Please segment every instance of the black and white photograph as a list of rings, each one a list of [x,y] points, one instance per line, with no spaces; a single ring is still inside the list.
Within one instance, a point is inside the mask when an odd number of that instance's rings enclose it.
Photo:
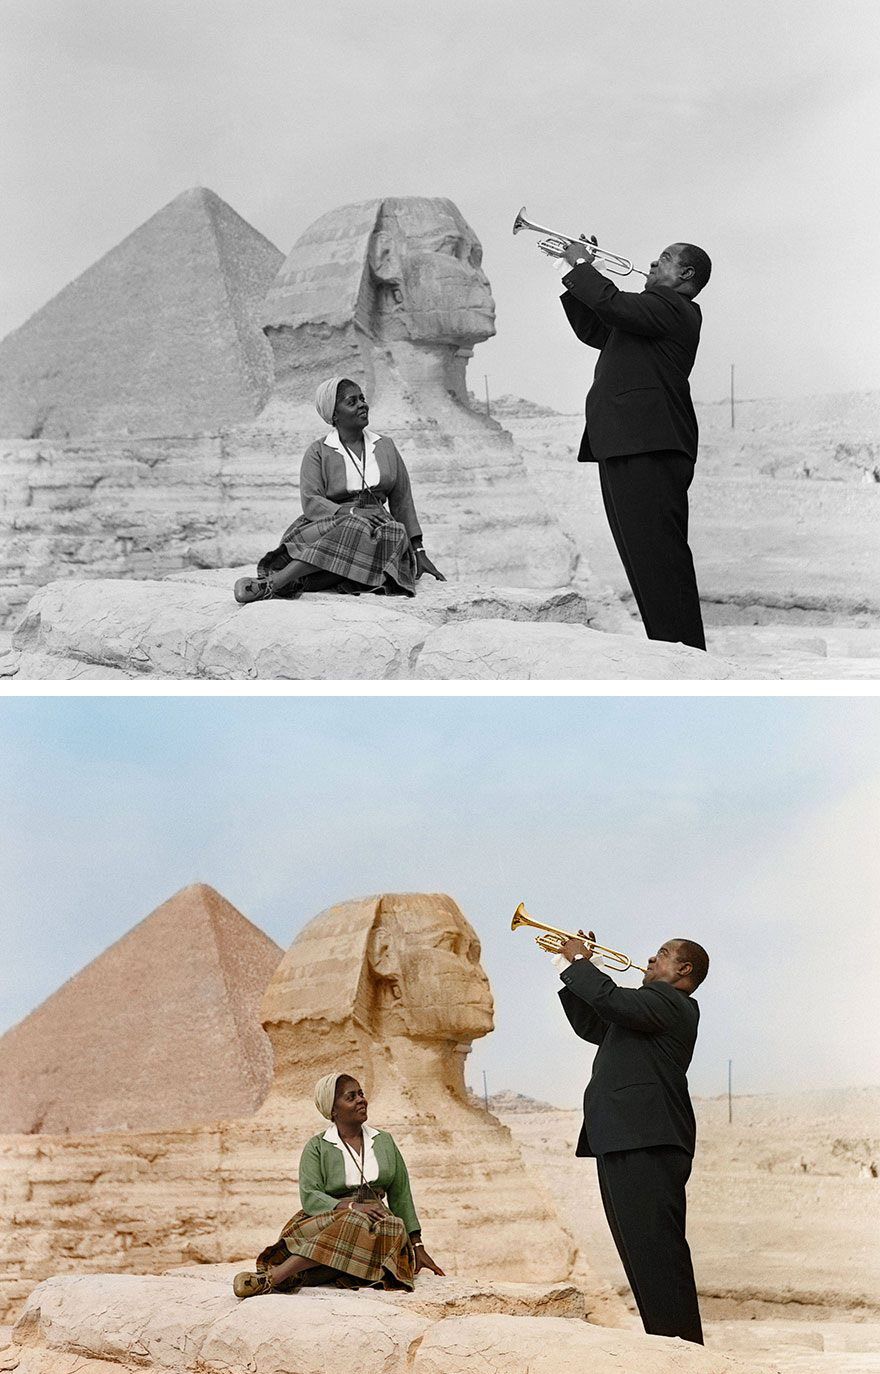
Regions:
[[[731,0],[625,0],[614,8],[456,0],[436,12],[399,0],[358,8],[341,0],[2,0],[4,80],[2,287],[0,291],[1,673],[10,680],[571,680],[877,680],[880,649],[877,531],[880,497],[880,407],[875,320],[880,280],[876,250],[880,12],[873,0]]]

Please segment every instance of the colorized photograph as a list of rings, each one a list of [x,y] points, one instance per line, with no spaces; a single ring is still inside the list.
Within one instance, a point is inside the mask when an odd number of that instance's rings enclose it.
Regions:
[[[862,699],[482,698],[57,698],[5,700],[1,710],[5,973],[0,1036],[0,1230],[3,1369],[28,1371],[228,1369],[468,1370],[488,1358],[513,1370],[869,1373],[880,1355],[880,1077],[875,993],[880,966],[880,702]]]

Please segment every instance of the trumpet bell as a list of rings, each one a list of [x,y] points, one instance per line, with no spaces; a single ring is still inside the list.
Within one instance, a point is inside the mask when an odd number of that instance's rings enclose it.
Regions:
[[[525,216],[525,206],[523,206],[517,214],[514,221],[512,232],[516,234],[525,230],[548,236],[548,240],[560,246],[558,251],[560,255],[565,247],[574,240],[529,220]],[[543,251],[550,252],[543,244],[539,244]]]

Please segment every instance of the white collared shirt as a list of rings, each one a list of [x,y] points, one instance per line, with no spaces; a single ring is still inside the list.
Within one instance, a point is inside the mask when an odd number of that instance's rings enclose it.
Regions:
[[[322,1137],[342,1151],[344,1161],[346,1186],[355,1187],[362,1183],[361,1175],[355,1160],[340,1138],[336,1124],[331,1124]],[[373,1148],[372,1141],[379,1130],[365,1124],[361,1127],[364,1141],[364,1154],[362,1164],[364,1181],[375,1182],[379,1174],[379,1166]]]
[[[374,456],[375,443],[382,437],[369,429],[363,431],[365,467],[363,479],[360,468],[352,458],[339,436],[337,428],[333,428],[324,438],[324,444],[340,452],[344,460],[346,468],[347,488],[348,492],[360,492],[365,482],[367,487],[379,486],[381,475],[378,463]]]

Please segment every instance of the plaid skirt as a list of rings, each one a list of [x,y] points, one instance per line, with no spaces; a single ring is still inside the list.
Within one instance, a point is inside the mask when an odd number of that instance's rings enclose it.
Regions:
[[[258,564],[258,575],[263,576],[296,560],[310,564],[318,571],[342,582],[355,584],[354,589],[366,588],[373,590],[384,588],[415,596],[416,561],[405,529],[382,506],[374,505],[368,508],[372,517],[382,517],[375,529],[366,518],[363,511],[356,507],[313,521],[302,515],[286,530],[278,547],[265,555]]]
[[[402,1221],[390,1211],[381,1222],[373,1221],[364,1214],[345,1209],[325,1212],[313,1216],[300,1209],[284,1226],[278,1241],[261,1252],[256,1261],[257,1271],[263,1271],[295,1254],[316,1262],[316,1267],[279,1286],[281,1291],[302,1285],[329,1284],[345,1288],[373,1285],[388,1289],[396,1288],[413,1289],[414,1253]]]

